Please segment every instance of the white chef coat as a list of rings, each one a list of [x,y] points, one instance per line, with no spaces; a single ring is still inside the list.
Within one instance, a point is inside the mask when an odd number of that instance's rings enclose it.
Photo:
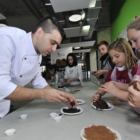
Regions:
[[[9,111],[10,107],[10,100],[5,99],[5,97],[9,96],[16,88],[17,86],[21,86],[22,87],[31,82],[34,88],[43,88],[47,85],[48,85],[44,78],[41,76],[40,65],[42,57],[40,57],[42,56],[37,54],[34,48],[31,36],[31,33],[27,33],[24,31],[20,29],[12,27],[4,27],[0,28],[0,118],[4,117]]]
[[[81,68],[77,65],[78,66],[69,67],[68,65],[65,69],[65,74],[64,78],[66,79],[77,78],[81,81],[80,82],[76,82],[76,81],[70,84],[72,85],[76,85],[81,82],[82,82],[83,76]]]

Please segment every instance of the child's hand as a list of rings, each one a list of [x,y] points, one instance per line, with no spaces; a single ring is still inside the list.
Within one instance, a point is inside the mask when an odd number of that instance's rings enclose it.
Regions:
[[[103,74],[102,70],[99,70],[95,72],[97,73],[93,74],[97,77],[101,76]]]
[[[68,80],[65,82],[70,83],[74,80],[72,79],[66,79]]]
[[[99,93],[95,93],[92,98],[93,102],[95,102],[99,100],[101,96]]]
[[[105,91],[106,92],[114,95],[118,90],[118,89],[112,82],[108,82],[104,84],[103,84],[100,89],[101,90]]]
[[[106,90],[102,87],[103,83],[101,86],[101,87],[98,88],[98,92],[102,94],[106,93]]]
[[[92,71],[91,74],[96,75],[94,74],[98,71]]]
[[[135,107],[139,107],[140,109],[140,83],[138,82],[136,83],[137,89],[136,89],[132,86],[131,85],[128,89],[129,93],[128,102],[130,106]]]

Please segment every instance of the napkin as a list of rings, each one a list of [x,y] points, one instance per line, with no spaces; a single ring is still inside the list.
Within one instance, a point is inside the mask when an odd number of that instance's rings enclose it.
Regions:
[[[53,112],[51,113],[50,114],[51,118],[52,118],[57,122],[59,122],[63,116],[61,113],[58,113],[58,114],[54,112]]]

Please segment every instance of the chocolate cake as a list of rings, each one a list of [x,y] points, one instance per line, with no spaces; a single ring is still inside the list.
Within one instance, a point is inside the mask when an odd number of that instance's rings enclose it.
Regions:
[[[74,108],[70,108],[66,109],[63,109],[63,112],[68,113],[76,113],[80,112],[80,109]]]
[[[116,140],[117,138],[116,134],[111,131],[105,126],[98,126],[92,125],[92,126],[85,128],[85,132],[84,137],[88,140]]]
[[[108,105],[104,100],[100,99],[98,101],[94,102],[93,103],[94,106],[96,106],[96,109],[109,109],[109,106]]]

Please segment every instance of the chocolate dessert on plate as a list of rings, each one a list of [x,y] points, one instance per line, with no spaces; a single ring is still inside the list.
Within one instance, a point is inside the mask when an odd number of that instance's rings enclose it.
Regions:
[[[94,102],[93,103],[93,104],[96,108],[97,110],[100,109],[98,110],[103,109],[109,109],[110,108],[106,102],[100,98],[98,101]]]
[[[63,111],[63,112],[68,113],[76,113],[80,112],[80,109],[74,108],[67,108],[69,109],[64,108]]]

